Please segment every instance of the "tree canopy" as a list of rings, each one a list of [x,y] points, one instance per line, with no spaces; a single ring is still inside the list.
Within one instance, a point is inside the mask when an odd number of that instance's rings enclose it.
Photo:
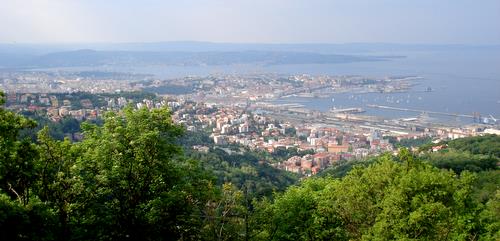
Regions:
[[[488,201],[486,208],[474,201],[473,194],[475,175],[466,171],[459,176],[453,172],[439,169],[411,157],[406,159],[401,155],[397,158],[386,155],[367,167],[356,167],[342,179],[324,178],[312,178],[276,197],[276,200],[265,207],[262,213],[269,218],[263,218],[263,224],[259,234],[263,240],[476,240],[480,237],[485,240],[495,240],[499,238],[500,233],[498,216],[494,217],[498,210],[498,201],[496,197]],[[483,227],[481,223],[489,223]]]

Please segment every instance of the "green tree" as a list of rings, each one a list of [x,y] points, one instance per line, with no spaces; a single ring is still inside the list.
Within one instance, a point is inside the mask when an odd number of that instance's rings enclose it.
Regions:
[[[335,239],[343,237],[343,232],[338,232],[340,226],[339,219],[329,219],[321,214],[320,203],[321,195],[324,191],[327,185],[336,181],[332,179],[327,179],[319,178],[307,180],[297,187],[291,187],[282,195],[277,196],[275,202],[269,205],[260,206],[256,206],[262,210],[257,210],[257,215],[262,215],[256,219],[260,219],[262,229],[255,236],[256,239],[267,240],[312,240]]]
[[[28,203],[30,195],[29,191],[34,179],[35,166],[34,163],[37,154],[34,146],[27,139],[23,140],[18,139],[19,132],[24,129],[34,128],[36,123],[22,116],[6,110],[1,106],[5,103],[4,94],[0,91],[0,189],[4,190],[10,197],[18,199],[24,206]]]
[[[278,196],[274,202],[264,206],[260,213],[267,211],[271,221],[260,230],[265,239],[288,240],[411,240],[461,240],[474,239],[482,234],[477,210],[481,208],[473,199],[473,186],[475,175],[465,172],[458,176],[452,172],[436,168],[420,161],[407,151],[402,150],[398,157],[384,155],[368,167],[356,166],[343,179],[320,178],[309,180],[296,187],[289,188],[283,195]],[[489,220],[493,215],[486,213],[485,220]]]
[[[164,109],[149,110],[145,109],[135,110],[127,108],[120,114],[113,112],[107,113],[102,127],[89,124],[83,126],[85,138],[79,145],[82,154],[78,161],[79,172],[86,188],[85,192],[91,203],[85,215],[84,223],[93,227],[99,227],[100,235],[120,239],[146,239],[155,237],[186,238],[197,235],[195,231],[200,227],[199,216],[209,196],[204,192],[211,180],[195,173],[204,173],[198,164],[181,164],[181,148],[175,144],[176,140],[182,133],[182,128],[172,123],[168,110]]]
[[[465,170],[475,172],[493,170],[497,169],[497,164],[500,160],[500,159],[491,155],[477,154],[471,154],[470,152],[453,149],[450,149],[445,151],[433,153],[429,153],[422,156],[422,158],[430,163],[430,164],[439,168],[450,169],[454,171],[458,174]]]
[[[40,157],[37,163],[38,181],[36,187],[36,192],[41,200],[52,207],[57,215],[60,226],[58,236],[60,240],[66,239],[71,233],[70,223],[80,218],[75,216],[76,210],[85,203],[85,199],[81,198],[81,193],[84,191],[82,182],[76,164],[80,150],[77,150],[68,139],[61,141],[53,140],[50,136],[48,127],[46,126],[38,133],[38,150]]]
[[[497,190],[494,197],[486,203],[486,207],[481,213],[480,217],[480,221],[484,230],[484,232],[478,240],[486,240],[490,241],[496,240],[500,240],[500,190]]]
[[[18,140],[20,131],[33,128],[36,123],[22,116],[6,110],[1,106],[5,103],[4,94],[0,91],[0,240],[52,240],[55,238],[54,233],[56,222],[53,214],[47,206],[41,202],[32,190],[37,180],[37,166],[38,154],[36,146],[27,139]]]
[[[245,235],[245,225],[244,227],[246,208],[244,205],[244,196],[243,192],[239,190],[231,183],[223,184],[220,197],[208,203],[205,215],[206,220],[204,230],[204,239],[209,240],[242,240]]]

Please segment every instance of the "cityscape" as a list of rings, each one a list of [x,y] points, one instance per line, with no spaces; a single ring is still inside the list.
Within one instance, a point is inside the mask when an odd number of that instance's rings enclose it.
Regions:
[[[5,75],[0,81],[7,94],[7,108],[16,111],[26,111],[45,113],[46,117],[55,122],[65,118],[74,118],[78,120],[95,120],[108,111],[117,111],[131,105],[138,109],[143,108],[149,109],[167,107],[172,113],[173,121],[184,126],[190,132],[205,131],[216,146],[223,147],[233,144],[244,146],[252,150],[262,150],[273,153],[282,149],[295,149],[307,154],[293,156],[277,163],[266,161],[277,168],[307,176],[313,175],[339,161],[366,158],[388,152],[399,152],[393,141],[425,139],[430,139],[435,143],[446,140],[489,134],[500,134],[499,125],[495,117],[468,116],[474,123],[464,125],[432,123],[423,110],[417,118],[401,118],[389,119],[376,116],[364,115],[364,108],[391,108],[368,104],[362,107],[337,109],[333,108],[325,112],[307,109],[299,103],[275,103],[277,99],[295,96],[310,98],[325,96],[329,97],[336,93],[362,94],[367,93],[405,93],[418,83],[419,76],[398,76],[379,79],[360,76],[313,76],[305,74],[291,76],[271,74],[237,75],[218,75],[203,77],[190,77],[162,80],[145,75],[106,73],[82,73],[72,73],[18,72]],[[141,99],[141,95],[129,98],[119,93],[146,91],[152,91],[147,98]],[[210,146],[196,145],[195,149],[206,152]],[[70,138],[77,140],[82,133],[75,133]],[[80,95],[86,92],[95,95],[90,98]],[[439,113],[445,115],[458,116],[452,113]]]
[[[121,241],[383,241],[388,240],[421,241],[500,241],[500,0],[430,0],[408,1],[386,0],[185,0],[181,1],[75,0],[1,0],[0,5],[0,241],[85,241],[90,240]]]

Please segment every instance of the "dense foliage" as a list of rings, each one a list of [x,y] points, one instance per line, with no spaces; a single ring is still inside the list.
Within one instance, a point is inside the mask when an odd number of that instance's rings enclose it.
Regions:
[[[108,112],[101,123],[84,122],[78,130],[83,132],[83,140],[76,142],[54,139],[49,126],[41,127],[36,136],[32,134],[36,125],[34,121],[0,107],[0,240],[392,240],[500,240],[500,174],[495,162],[498,157],[494,152],[497,141],[493,135],[469,141],[464,139],[461,143],[448,143],[449,149],[441,152],[416,156],[403,148],[398,156],[385,155],[368,160],[342,163],[322,177],[309,178],[296,185],[297,177],[274,168],[262,160],[267,155],[235,146],[216,149],[205,135],[189,133],[183,137],[184,129],[172,123],[168,109],[147,110],[127,108],[119,112]],[[210,147],[205,151],[193,151],[192,144],[205,143]],[[69,122],[65,125],[75,129],[75,123]],[[280,158],[290,153],[276,153]],[[486,143],[493,148],[482,147]]]
[[[65,137],[69,137],[70,139],[74,139],[74,135],[81,132],[81,123],[85,120],[78,120],[74,118],[68,116],[61,119],[57,121],[53,121],[46,117],[46,112],[40,112],[24,111],[19,113],[22,115],[34,121],[38,124],[34,128],[24,129],[20,131],[20,137],[23,138],[25,137],[30,138],[35,141],[37,137],[37,133],[43,129],[44,127],[48,127],[50,136],[57,140],[64,140]],[[96,119],[91,122],[102,124],[102,119]]]
[[[496,135],[488,135],[484,136],[480,136],[467,138],[462,138],[453,140],[447,143],[449,147],[457,150],[466,151],[475,154],[491,155],[500,158],[500,136]]]
[[[233,144],[222,147],[216,146],[208,134],[202,131],[187,133],[179,139],[178,144],[184,147],[184,153],[188,158],[200,161],[201,165],[207,170],[211,171],[216,177],[216,184],[220,186],[225,183],[231,183],[238,188],[245,191],[246,198],[264,197],[262,196],[272,197],[274,192],[282,192],[289,186],[297,183],[299,175],[275,168],[268,163],[274,156],[264,151],[251,150],[238,144]],[[193,146],[203,146],[209,149],[204,152],[193,150]],[[292,153],[298,153],[296,149],[290,148]]]
[[[120,240],[155,239],[162,236],[171,239],[197,239],[201,235],[199,231],[204,228],[203,213],[207,211],[206,204],[213,200],[218,191],[213,187],[214,179],[211,174],[203,170],[197,162],[185,160],[181,154],[181,149],[173,143],[182,133],[182,129],[172,123],[168,111],[164,109],[150,111],[146,109],[136,110],[126,109],[120,114],[112,112],[108,113],[103,126],[85,123],[83,127],[85,139],[81,142],[72,143],[68,140],[61,141],[52,139],[47,128],[40,130],[36,143],[17,139],[20,129],[33,127],[34,123],[23,117],[1,109],[0,117],[1,135],[0,184],[1,192],[0,223],[2,240],[67,239],[87,240],[106,239]]]
[[[478,154],[486,155],[490,155],[495,157],[500,158],[500,136],[492,134],[480,136],[465,138],[461,138],[449,141],[442,142],[437,144],[432,144],[424,145],[419,148],[422,151],[429,151],[433,146],[442,145],[447,146],[447,149],[452,149],[457,151],[468,152],[475,155]]]
[[[404,150],[399,157],[383,156],[374,163],[365,168],[357,166],[342,179],[322,178],[314,178],[307,180],[298,186],[289,188],[285,193],[277,196],[275,201],[263,206],[260,215],[262,225],[257,234],[261,239],[270,240],[479,240],[496,240],[500,238],[499,202],[498,197],[500,193],[497,186],[496,190],[492,190],[492,197],[484,205],[474,200],[474,183],[477,176],[467,171],[458,176],[453,172],[438,169],[414,158]]]
[[[211,171],[217,178],[217,184],[221,185],[224,183],[232,183],[238,188],[245,191],[249,198],[261,197],[265,196],[272,197],[273,193],[279,191],[284,191],[287,187],[296,183],[299,177],[296,174],[277,169],[264,162],[256,152],[247,151],[240,153],[228,153],[222,149],[216,148],[210,150],[206,153],[192,152],[189,156],[194,159],[199,160],[206,169]]]
[[[419,147],[419,159],[423,161],[427,162],[433,166],[443,169],[452,170],[458,174],[465,170],[476,172],[480,172],[498,170],[498,165],[500,162],[500,136],[496,135],[479,136],[464,138],[443,142],[437,144],[429,143],[426,138],[425,144]],[[332,166],[322,171],[319,176],[330,176],[339,178],[344,176],[352,169],[356,166],[367,166],[376,160],[372,156],[364,159],[356,159],[347,161],[343,160],[333,164]],[[435,152],[431,151],[433,146],[443,146],[442,150]],[[419,142],[425,139],[415,139],[415,141]]]
[[[430,137],[414,138],[410,138],[398,140],[394,137],[390,136],[384,138],[388,139],[390,143],[394,145],[396,147],[404,147],[408,148],[421,146],[426,144],[430,144],[432,142],[432,138]]]

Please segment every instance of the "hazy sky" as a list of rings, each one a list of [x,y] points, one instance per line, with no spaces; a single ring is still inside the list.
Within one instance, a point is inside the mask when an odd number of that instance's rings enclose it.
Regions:
[[[6,43],[19,42],[142,42],[194,40],[199,41],[230,42],[243,42],[254,43],[258,42],[281,43],[315,42],[328,43],[363,42],[426,43],[500,44],[500,0],[134,0],[0,0],[0,42]]]

